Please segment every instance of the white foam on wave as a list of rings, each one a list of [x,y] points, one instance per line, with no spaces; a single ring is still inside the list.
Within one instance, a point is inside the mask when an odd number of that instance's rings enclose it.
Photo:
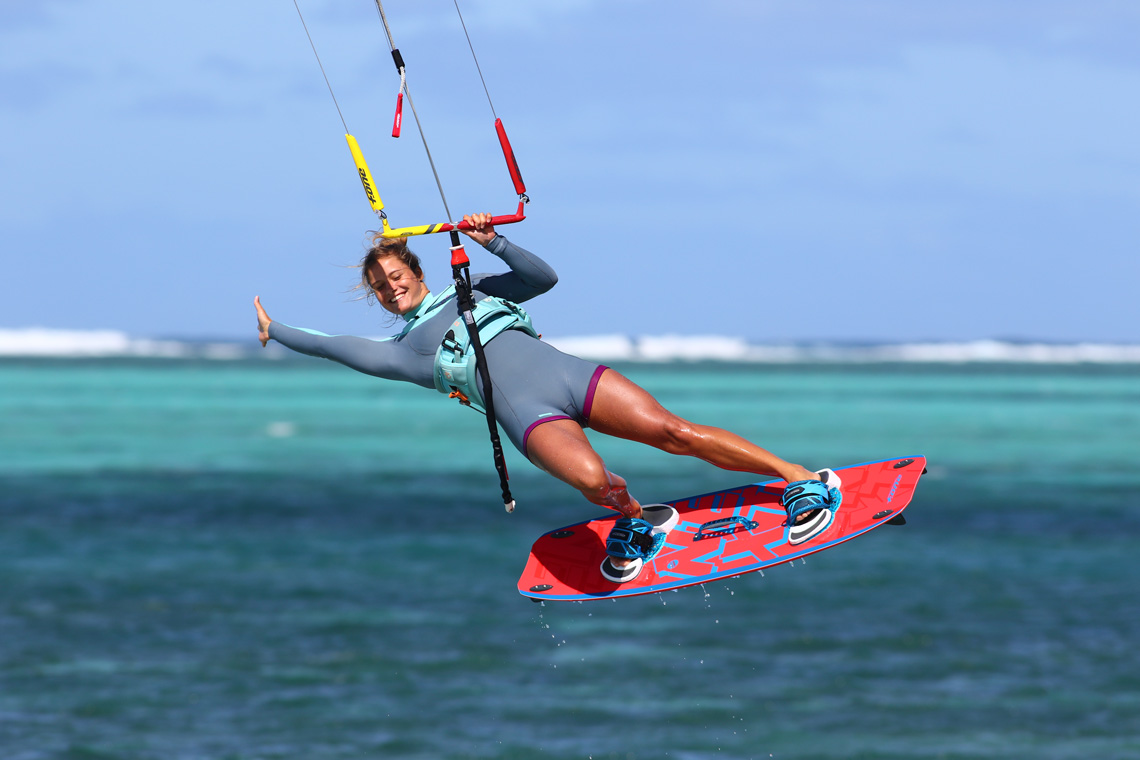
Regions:
[[[926,342],[860,345],[829,343],[763,345],[751,344],[742,339],[723,336],[650,336],[636,337],[610,335],[586,337],[554,338],[547,341],[561,350],[596,361],[660,362],[675,361],[725,361],[761,363],[839,362],[992,363],[1140,363],[1140,345],[1096,343],[1029,343],[986,340],[955,342]]]
[[[1099,343],[1056,343],[983,340],[955,342],[927,342],[864,344],[818,343],[754,344],[740,338],[716,335],[688,336],[678,335],[640,336],[608,335],[550,338],[546,342],[565,352],[598,362],[684,362],[713,361],[755,363],[871,363],[902,362],[925,363],[1045,363],[1062,364],[1087,363],[1140,363],[1140,345]],[[0,329],[0,357],[124,357],[199,358],[223,361],[251,358],[279,359],[292,354],[274,342],[264,352],[255,341],[183,341],[136,338],[115,330]]]
[[[874,361],[896,361],[957,363],[968,362],[1061,363],[1140,363],[1140,346],[1134,345],[1088,343],[1062,344],[1034,343],[1019,343],[984,340],[979,341],[956,343],[930,343],[887,345],[865,349]]]
[[[178,354],[177,344],[168,345],[164,342],[132,339],[126,334],[118,331],[106,330],[81,331],[77,330],[60,330],[41,328],[22,329],[0,329],[0,356],[35,356],[90,357],[136,355],[141,353],[152,354]]]
[[[0,356],[19,357],[59,357],[63,358],[132,357],[184,358],[202,354],[189,344],[181,341],[134,338],[123,332],[111,330],[66,330],[42,328],[10,329],[0,328]]]

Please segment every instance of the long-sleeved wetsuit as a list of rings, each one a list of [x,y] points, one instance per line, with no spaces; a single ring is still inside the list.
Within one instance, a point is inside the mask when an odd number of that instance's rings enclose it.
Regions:
[[[506,330],[486,344],[485,351],[493,388],[496,419],[514,445],[526,456],[526,439],[536,426],[552,420],[570,418],[585,426],[588,422],[594,390],[605,367],[564,353],[520,330]],[[434,390],[435,356],[443,338],[459,314],[454,293],[449,290],[436,296],[429,294],[417,308],[402,318],[408,323],[399,335],[378,340],[342,335],[332,336],[311,330],[291,327],[275,321],[269,325],[269,336],[294,351],[339,362],[362,373],[388,379],[406,381]],[[552,289],[558,278],[550,266],[539,258],[498,235],[484,247],[507,263],[510,272],[472,275],[472,285],[475,301],[492,295],[519,303]]]

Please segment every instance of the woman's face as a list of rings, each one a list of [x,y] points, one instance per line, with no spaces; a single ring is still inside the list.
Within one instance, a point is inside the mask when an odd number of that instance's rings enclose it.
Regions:
[[[422,280],[404,263],[398,257],[388,256],[376,260],[367,270],[367,278],[381,306],[393,314],[404,315],[418,307],[429,292]]]

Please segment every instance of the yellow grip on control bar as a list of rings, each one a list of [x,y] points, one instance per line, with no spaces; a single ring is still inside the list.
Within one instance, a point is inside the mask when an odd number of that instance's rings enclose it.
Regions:
[[[384,206],[363,155],[355,138],[350,133],[345,136],[358,172],[359,177],[369,202],[374,211],[379,214],[383,210]]]

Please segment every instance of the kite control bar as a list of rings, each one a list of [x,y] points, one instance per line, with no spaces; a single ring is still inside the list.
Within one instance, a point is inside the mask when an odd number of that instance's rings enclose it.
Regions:
[[[449,222],[393,228],[389,224],[383,203],[355,138],[350,134],[345,134],[363,186],[370,204],[382,223],[381,237],[393,238],[473,229],[465,220],[458,223]],[[519,202],[516,212],[512,215],[493,216],[491,221],[493,225],[511,224],[525,219],[524,208],[529,201],[516,157],[501,120],[494,112],[493,103],[490,108],[495,116],[495,129]],[[403,119],[402,108],[407,88],[405,63],[400,52],[396,47],[380,0],[375,1],[387,33],[394,65],[400,77],[400,83],[391,136],[399,138]],[[448,216],[446,199],[421,128],[420,134]],[[409,93],[407,98],[415,120],[420,123]],[[490,105],[490,95],[486,94]]]
[[[349,147],[368,201],[382,223],[381,237],[392,238],[472,229],[469,223],[461,221],[393,228],[389,224],[383,203],[369,169],[357,142],[349,131],[312,39],[298,3],[294,0],[294,4],[343,125]],[[494,112],[488,91],[487,99],[495,119],[495,128],[519,202],[516,212],[511,215],[492,216],[491,223],[495,225],[510,224],[524,220],[524,207],[529,201],[515,155],[501,121]],[[387,34],[393,60],[400,77],[400,86],[392,132],[393,137],[399,137],[402,124],[402,108],[405,96],[418,126],[419,120],[406,83],[405,65],[400,51],[396,48],[381,0],[374,0]],[[424,147],[443,201],[447,217],[451,216],[430,151],[424,138]],[[474,51],[468,35],[468,43],[474,59]],[[420,135],[423,140],[423,132],[420,128]],[[475,61],[478,70],[477,57]]]
[[[393,238],[473,229],[469,222],[463,221],[456,223],[450,222],[394,228],[390,226],[384,206],[370,171],[356,140],[350,133],[345,136],[367,198],[374,211],[382,221],[381,238]],[[495,128],[519,201],[516,212],[512,215],[493,216],[490,223],[495,226],[519,222],[525,220],[524,207],[529,201],[515,155],[500,119],[496,118]]]

